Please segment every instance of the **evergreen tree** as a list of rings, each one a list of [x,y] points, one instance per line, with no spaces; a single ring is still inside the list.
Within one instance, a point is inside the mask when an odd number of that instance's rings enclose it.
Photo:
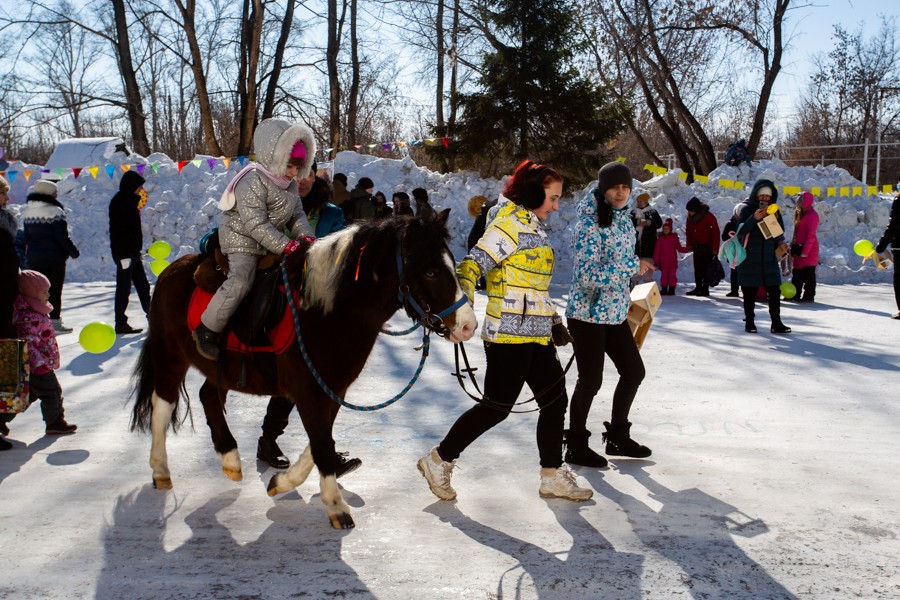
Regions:
[[[572,183],[583,183],[594,178],[603,153],[603,145],[624,128],[631,107],[612,99],[603,88],[580,75],[574,64],[574,56],[578,48],[572,4],[556,0],[502,0],[480,5],[480,14],[488,26],[490,49],[484,54],[477,92],[461,96],[460,105],[463,113],[456,132],[457,139],[448,149],[456,154],[459,165],[483,165],[490,162],[495,170],[508,172],[512,165],[525,158],[547,163],[565,174]]]

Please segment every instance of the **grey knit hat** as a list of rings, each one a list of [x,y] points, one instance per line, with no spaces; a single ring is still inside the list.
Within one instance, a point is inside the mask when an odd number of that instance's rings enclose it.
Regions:
[[[625,164],[618,162],[610,162],[601,167],[598,173],[598,184],[597,191],[599,196],[603,196],[607,190],[619,184],[625,184],[629,189],[633,188],[633,180],[630,170]]]

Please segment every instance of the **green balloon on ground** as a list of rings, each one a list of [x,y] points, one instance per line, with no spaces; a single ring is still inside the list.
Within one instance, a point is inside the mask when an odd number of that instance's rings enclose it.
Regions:
[[[116,334],[114,328],[106,322],[91,322],[83,328],[79,335],[79,344],[88,352],[98,354],[106,352],[114,345],[116,338]]]
[[[856,242],[853,248],[855,253],[864,258],[874,252],[874,245],[871,241],[863,239]]]
[[[795,296],[797,291],[795,286],[790,282],[783,282],[781,285],[781,290],[782,296],[786,299],[790,299]]]
[[[163,270],[169,266],[169,261],[162,259],[158,259],[151,262],[150,266],[151,270],[157,277],[161,274]]]
[[[155,259],[164,259],[168,257],[172,251],[170,244],[164,241],[156,241],[151,244],[148,249],[148,254]]]

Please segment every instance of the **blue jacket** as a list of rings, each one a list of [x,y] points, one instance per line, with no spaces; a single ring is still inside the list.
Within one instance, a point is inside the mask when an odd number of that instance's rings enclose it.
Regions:
[[[337,206],[331,203],[326,203],[321,206],[310,211],[308,218],[310,225],[314,228],[315,236],[318,239],[340,230],[346,227],[343,210]]]
[[[32,193],[28,195],[26,207],[21,215],[24,227],[27,260],[30,265],[43,265],[63,263],[70,257],[77,258],[80,253],[70,238],[64,208],[53,196]]]
[[[598,200],[593,191],[579,202],[576,211],[578,218],[573,237],[574,268],[565,317],[598,324],[619,324],[625,322],[630,302],[630,279],[640,271],[640,262],[635,252],[635,229],[627,209],[614,210],[611,226],[601,228],[598,223],[597,204]]]

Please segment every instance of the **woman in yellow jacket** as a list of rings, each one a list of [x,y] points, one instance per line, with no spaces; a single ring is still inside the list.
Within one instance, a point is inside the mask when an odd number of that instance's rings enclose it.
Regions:
[[[488,303],[482,331],[487,361],[484,395],[488,402],[475,405],[458,418],[441,443],[418,461],[418,467],[435,495],[444,500],[452,500],[457,496],[449,481],[457,459],[470,444],[506,418],[526,383],[536,396],[540,412],[537,427],[537,442],[540,459],[540,496],[587,501],[592,495],[592,489],[578,487],[574,475],[564,463],[562,449],[564,420],[568,402],[564,374],[553,344],[564,345],[571,340],[548,292],[554,266],[554,254],[542,224],[557,209],[562,189],[562,177],[556,170],[526,160],[520,164],[506,185],[493,217],[483,235],[457,269],[459,281],[470,300],[474,301],[475,284],[482,276],[486,278]]]

